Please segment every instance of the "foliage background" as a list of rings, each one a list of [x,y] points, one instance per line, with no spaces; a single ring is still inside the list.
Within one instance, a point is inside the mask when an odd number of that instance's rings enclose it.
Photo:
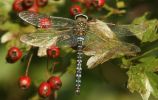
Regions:
[[[131,93],[127,87],[128,77],[127,73],[128,69],[122,69],[115,61],[111,60],[103,64],[92,70],[88,70],[85,65],[83,72],[81,95],[77,96],[74,93],[74,83],[75,79],[73,74],[70,74],[71,70],[71,67],[75,67],[75,64],[72,64],[69,71],[64,72],[61,78],[63,82],[63,85],[61,89],[58,93],[58,100],[82,100],[80,99],[87,100],[140,100],[142,99],[138,92]],[[20,90],[17,83],[19,76],[23,75],[25,70],[25,64],[18,62],[14,64],[9,64],[5,62],[5,57],[7,53],[7,49],[12,45],[18,45],[13,41],[6,44],[1,43],[0,46],[0,100],[39,100],[37,93],[37,89],[40,82],[47,80],[46,73],[46,58],[40,58],[34,55],[30,68],[29,74],[31,78],[33,83],[30,89],[26,91]],[[126,4],[125,8],[127,12],[125,14],[117,15],[113,15],[108,18],[103,20],[108,22],[128,24],[132,22],[134,19],[144,15],[145,11],[149,13],[148,20],[158,18],[158,13],[157,9],[158,1],[156,0],[123,0]],[[22,26],[18,23],[20,23],[20,19],[16,14],[16,13],[11,10],[13,0],[5,0],[9,2],[8,5],[3,3],[3,1],[0,1],[0,18],[1,22],[0,27],[0,36],[7,32],[11,32],[15,33],[20,31],[17,29],[26,30],[23,32],[31,31],[31,29],[35,29],[31,26]],[[41,8],[40,12],[51,15],[58,16],[67,17],[72,18],[69,13],[69,7],[74,4],[69,0],[66,0],[65,3],[59,4],[61,3],[53,3],[56,2],[65,1],[63,0],[55,1],[49,0],[53,2],[50,6],[45,8]],[[153,42],[149,40],[143,44],[141,44],[145,46],[142,51],[153,50],[157,45],[157,38]],[[91,12],[94,17],[98,17],[106,15],[108,13],[105,11],[99,11],[99,12],[95,10]],[[152,62],[148,64],[153,64],[152,60],[153,61],[151,55],[157,55],[157,50],[148,55],[149,59],[143,61],[147,63],[141,66],[144,66],[150,62]],[[68,68],[61,66],[56,66],[58,67],[55,74],[60,74]],[[113,7],[116,7],[116,0],[106,0],[107,4]],[[71,53],[71,49],[70,51],[62,50],[68,52],[68,54],[62,55],[68,57],[69,53],[73,55],[75,53]],[[149,100],[157,100],[152,95]],[[139,69],[133,69],[135,73]],[[158,88],[157,82],[154,88]],[[138,86],[142,84],[138,82]],[[132,89],[136,89],[134,86]],[[5,23],[8,21],[9,24]],[[25,27],[25,29],[21,28]]]

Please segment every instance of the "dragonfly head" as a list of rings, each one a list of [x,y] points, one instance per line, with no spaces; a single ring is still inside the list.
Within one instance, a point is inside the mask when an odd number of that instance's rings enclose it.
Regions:
[[[88,20],[88,16],[87,16],[83,14],[78,14],[75,16],[75,20],[77,20],[79,18],[86,18],[84,19]]]
[[[87,21],[88,21],[88,17],[86,15],[82,14],[77,14],[75,17],[76,23],[74,27],[75,34],[79,36],[81,36],[85,35],[88,28]]]
[[[86,15],[82,14],[77,14],[75,17],[76,23],[74,27],[74,30],[76,35],[81,36],[85,35],[88,28],[87,24],[88,18]]]

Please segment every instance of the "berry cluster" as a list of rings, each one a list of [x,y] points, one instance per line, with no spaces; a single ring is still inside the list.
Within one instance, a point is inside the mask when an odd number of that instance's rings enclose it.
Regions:
[[[20,58],[21,60],[22,54],[22,50],[21,50],[17,47],[11,47],[8,51],[6,58],[6,61],[9,63],[14,63],[18,61]],[[58,58],[60,54],[60,50],[59,47],[55,46],[51,46],[51,47],[47,49],[47,56],[51,58]]]
[[[73,2],[78,2],[83,3],[88,7],[92,6],[97,7],[101,7],[105,4],[105,0],[70,0]]]
[[[92,6],[99,8],[103,6],[105,4],[105,0],[85,0],[84,4],[85,2],[85,4],[88,8]]]
[[[55,93],[55,91],[60,89],[62,85],[62,83],[60,79],[60,77],[56,76],[52,76],[46,81],[48,82],[42,82],[39,87],[38,92],[41,97],[46,97],[50,96],[51,93]],[[9,63],[13,63],[17,62],[21,57],[22,59],[22,52],[19,48],[15,47],[11,47],[8,51],[6,58],[6,61]],[[32,58],[33,54],[31,54],[27,64],[27,68],[24,76],[21,76],[19,79],[19,85],[21,89],[28,89],[30,87],[31,83],[31,79],[28,75],[28,71],[30,64],[30,62]],[[47,56],[50,58],[55,58],[59,57],[60,53],[60,51],[59,47],[55,46],[51,46],[51,47],[47,49]],[[32,50],[31,48],[30,50]]]
[[[42,82],[39,87],[38,92],[41,97],[46,97],[50,96],[51,92],[54,93],[54,91],[59,90],[61,88],[62,84],[61,79],[60,81],[60,77],[56,76],[54,76],[50,77],[47,81],[48,82]]]
[[[105,0],[70,0],[73,2],[79,2],[85,5],[87,9],[88,8],[93,7],[100,8],[105,4]],[[74,16],[77,14],[82,13],[82,10],[80,6],[78,5],[74,5],[70,7],[70,13],[73,17]]]
[[[19,12],[24,10],[28,10],[34,12],[38,12],[39,7],[43,7],[47,5],[48,1],[49,0],[15,0],[13,4],[13,9],[14,11]]]

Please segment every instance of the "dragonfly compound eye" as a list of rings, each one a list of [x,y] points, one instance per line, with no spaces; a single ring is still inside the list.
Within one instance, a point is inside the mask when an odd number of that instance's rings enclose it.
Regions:
[[[82,17],[86,19],[87,21],[88,19],[88,17],[86,15],[82,14],[78,14],[75,16],[75,20],[79,18],[80,17]]]

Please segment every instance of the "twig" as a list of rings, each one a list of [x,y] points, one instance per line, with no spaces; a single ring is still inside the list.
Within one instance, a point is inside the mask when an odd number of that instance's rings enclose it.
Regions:
[[[28,61],[26,70],[25,75],[26,76],[28,76],[28,73],[30,65],[33,55],[33,53],[31,53],[31,54]]]

